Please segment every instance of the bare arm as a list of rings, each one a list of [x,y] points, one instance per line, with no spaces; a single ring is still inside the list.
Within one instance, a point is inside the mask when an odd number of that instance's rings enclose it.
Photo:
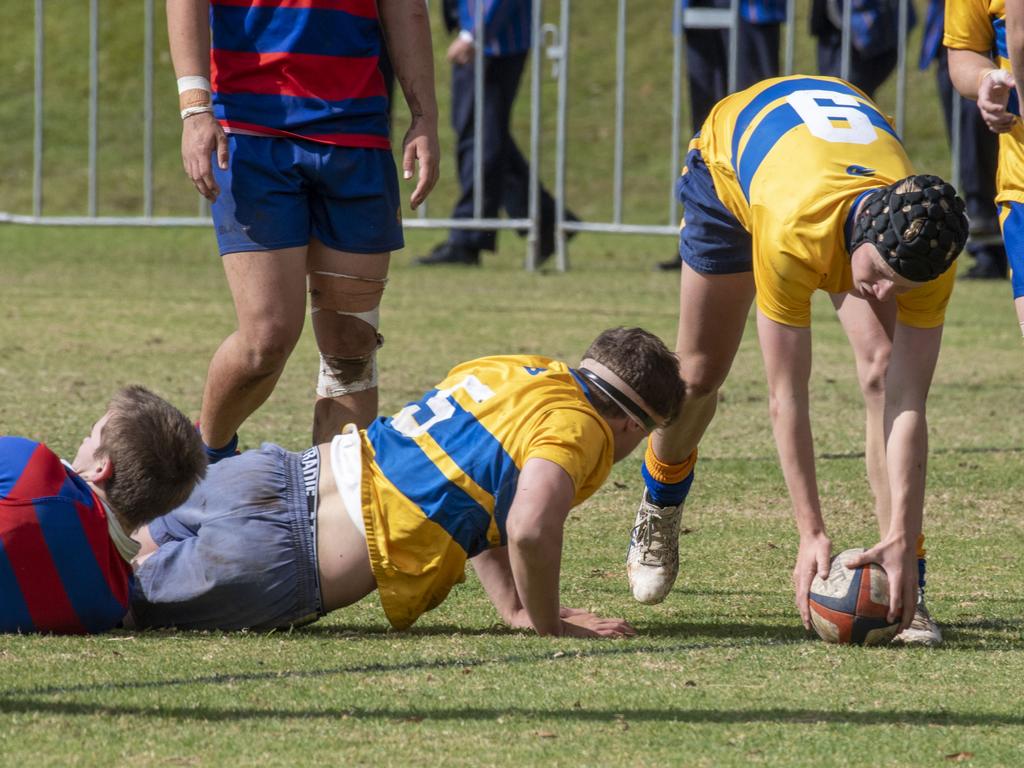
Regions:
[[[1010,131],[1016,116],[1006,110],[1010,92],[1014,87],[1014,79],[1011,74],[999,69],[986,54],[968,50],[948,49],[950,78],[960,95],[969,99],[975,99],[979,110],[986,124],[993,132],[1000,133]]]
[[[209,79],[210,61],[209,0],[168,0],[166,7],[170,53],[176,77],[199,76]],[[182,146],[182,160],[185,171],[200,193],[211,201],[215,200],[220,190],[213,176],[211,157],[216,151],[219,168],[226,169],[228,160],[228,146],[223,130],[210,113],[199,113],[183,119]]]
[[[928,448],[926,401],[941,344],[942,328],[918,329],[898,323],[886,383],[885,427],[886,439],[886,461],[890,485],[892,515],[889,531],[877,545],[849,563],[851,567],[877,561],[886,570],[890,584],[890,621],[900,620],[904,627],[908,626],[915,610],[917,586],[916,547],[922,524]]]
[[[410,198],[411,207],[415,209],[424,201],[436,183],[439,175],[440,154],[438,136],[438,111],[434,87],[434,72],[431,36],[425,0],[378,0],[378,8],[390,59],[411,114],[411,125],[403,140],[403,179],[411,179],[417,162],[419,167],[417,184]]]
[[[533,628],[517,592],[509,560],[508,547],[501,547],[487,550],[471,559],[471,563],[487,594],[503,622],[514,628]]]
[[[818,494],[809,411],[808,383],[811,369],[811,329],[781,325],[758,312],[757,325],[769,390],[770,409],[773,431],[783,473],[792,502],[800,539],[798,557],[793,573],[796,603],[805,627],[810,628],[808,594],[814,575],[827,576],[830,564],[831,544],[826,533]]]
[[[532,626],[541,635],[568,635],[584,637],[617,637],[635,633],[627,623],[618,619],[605,619],[586,613],[573,613],[563,619],[559,601],[559,584],[563,526],[574,499],[574,485],[568,474],[558,464],[542,459],[534,458],[527,461],[520,474],[515,497],[507,518],[508,557],[515,589]]]

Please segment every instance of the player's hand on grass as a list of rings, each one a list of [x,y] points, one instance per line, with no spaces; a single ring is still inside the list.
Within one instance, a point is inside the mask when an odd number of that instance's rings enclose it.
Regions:
[[[219,169],[226,170],[228,163],[228,150],[227,139],[221,126],[210,113],[199,113],[184,119],[182,137],[182,159],[185,172],[201,195],[213,203],[221,190],[213,177],[212,158],[215,152]]]
[[[806,630],[811,628],[809,601],[809,591],[815,575],[826,579],[830,571],[831,553],[831,543],[829,538],[823,533],[800,537],[797,560],[792,575],[795,592],[795,602]]]
[[[637,634],[635,629],[625,620],[618,618],[603,618],[585,611],[579,611],[568,617],[562,616],[562,636],[586,638],[618,638],[634,636]]]
[[[980,82],[977,103],[979,111],[984,121],[990,130],[996,133],[1006,133],[1012,129],[1016,116],[1007,110],[1008,102],[1011,94],[1015,88],[1015,81],[1012,73],[999,69],[993,69],[984,75]]]
[[[885,570],[889,585],[889,611],[886,618],[890,623],[901,622],[901,631],[909,626],[913,618],[917,602],[918,578],[916,548],[913,543],[902,539],[887,539],[846,562],[847,568],[855,568],[871,562],[877,563]]]
[[[424,115],[414,114],[411,125],[403,140],[403,179],[408,180],[412,178],[418,164],[418,176],[416,186],[410,197],[411,208],[415,210],[427,197],[437,182],[439,174],[440,153],[436,118],[432,119]]]

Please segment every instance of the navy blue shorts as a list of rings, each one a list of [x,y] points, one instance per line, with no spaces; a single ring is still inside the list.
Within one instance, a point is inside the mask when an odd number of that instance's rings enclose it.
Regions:
[[[213,465],[185,504],[149,524],[149,532],[159,547],[137,570],[131,592],[131,616],[137,628],[177,627],[182,629],[263,630],[306,623],[322,616],[315,539],[315,494],[318,465],[311,471],[309,454],[292,453],[269,443]]]
[[[214,162],[214,174],[221,191],[211,209],[221,256],[234,252],[274,250],[307,245],[313,236],[332,249],[360,253],[390,252],[404,247],[397,173],[393,158],[388,150],[335,146],[296,139],[228,134],[229,168],[221,171]]]
[[[699,274],[732,274],[752,271],[752,240],[750,235],[720,200],[715,190],[712,178],[699,150],[691,148],[686,159],[686,172],[681,175],[676,186],[677,196],[684,208],[683,223],[680,233],[679,251],[681,259]]]

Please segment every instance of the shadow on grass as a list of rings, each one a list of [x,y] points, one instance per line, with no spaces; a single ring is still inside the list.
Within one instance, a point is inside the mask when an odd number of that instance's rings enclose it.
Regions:
[[[511,718],[563,722],[620,724],[624,722],[679,722],[697,724],[756,723],[791,724],[898,725],[904,726],[1017,727],[1024,725],[1024,715],[1002,713],[952,712],[939,709],[872,711],[866,712],[800,708],[702,709],[671,707],[660,709],[632,709],[620,707],[609,709],[592,709],[581,707],[550,709],[518,707],[499,708],[471,707],[424,709],[393,707],[370,708],[340,707],[294,709],[282,708],[169,706],[165,703],[150,705],[111,705],[27,698],[0,701],[0,713],[95,717],[149,717],[167,720],[214,722],[305,720],[313,719],[338,722],[342,719],[371,721],[424,722],[491,722]]]

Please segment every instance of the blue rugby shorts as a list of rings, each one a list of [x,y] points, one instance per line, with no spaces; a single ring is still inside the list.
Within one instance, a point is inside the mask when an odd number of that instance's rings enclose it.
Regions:
[[[308,245],[312,236],[336,250],[358,253],[385,253],[404,247],[397,170],[389,150],[336,146],[298,139],[232,134],[228,134],[229,161],[227,170],[221,170],[214,161],[214,174],[221,191],[211,208],[220,254],[281,249]]]
[[[716,193],[712,178],[699,149],[693,148],[687,153],[686,172],[681,175],[676,186],[677,197],[684,207],[683,224],[680,231],[679,250],[681,259],[696,272],[704,274],[732,274],[752,271],[752,239],[736,218],[723,204]]]

